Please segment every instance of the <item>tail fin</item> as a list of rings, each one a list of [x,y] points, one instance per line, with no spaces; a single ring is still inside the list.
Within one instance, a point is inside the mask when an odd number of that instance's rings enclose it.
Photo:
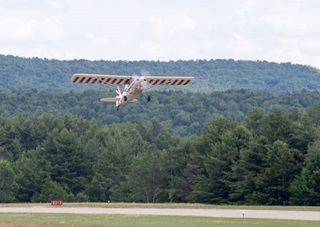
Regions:
[[[118,98],[118,101],[117,99],[116,104],[117,110],[119,110],[121,95],[122,97],[121,91],[119,86],[117,86],[116,91],[116,98]]]
[[[116,96],[117,98],[121,97],[121,91],[119,86],[117,86],[116,91]]]

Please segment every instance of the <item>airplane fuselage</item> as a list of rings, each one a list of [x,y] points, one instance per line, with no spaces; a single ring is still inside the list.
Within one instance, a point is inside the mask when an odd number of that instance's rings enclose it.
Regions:
[[[144,78],[142,77],[133,77],[130,84],[125,86],[124,90],[122,94],[121,103],[130,102],[136,99],[143,91],[143,87],[142,82],[143,84]]]

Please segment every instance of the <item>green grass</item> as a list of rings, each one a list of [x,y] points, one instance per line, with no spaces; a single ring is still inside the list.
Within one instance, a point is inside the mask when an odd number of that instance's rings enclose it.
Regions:
[[[152,226],[156,227],[171,226],[183,227],[194,226],[269,226],[309,226],[320,226],[320,221],[307,221],[285,220],[251,219],[225,218],[195,217],[167,216],[136,215],[110,215],[64,214],[42,214],[20,213],[0,213],[0,226],[76,226]]]

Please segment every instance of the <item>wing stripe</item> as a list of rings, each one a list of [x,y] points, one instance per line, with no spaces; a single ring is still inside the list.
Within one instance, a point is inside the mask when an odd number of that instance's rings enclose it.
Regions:
[[[84,82],[87,83],[93,78],[89,78]]]
[[[181,80],[177,85],[181,85],[184,81],[185,80]]]
[[[175,80],[174,83],[171,84],[174,85],[180,80]]]
[[[118,84],[116,83],[122,84],[126,84],[130,83],[131,76],[113,75],[92,74],[91,74],[74,74],[72,78],[71,77],[71,81],[75,83],[79,83],[104,84]]]
[[[82,77],[80,81],[78,82],[82,83],[85,79],[85,77]]]
[[[182,85],[187,85],[190,81],[191,80],[186,80],[186,82]]]
[[[178,78],[179,79],[169,78],[164,79],[160,78],[162,79],[150,79],[148,82],[149,84],[157,86],[160,85],[186,85],[192,81],[192,79]]]
[[[72,82],[77,82],[79,78],[80,77],[76,77],[74,81]]]
[[[132,77],[128,76],[117,75],[113,75],[91,74],[74,74],[72,78],[71,79],[72,82],[76,83],[107,84],[130,84]],[[147,76],[143,78],[149,83],[149,84],[154,86],[171,85],[186,85],[190,83],[194,78],[192,77],[179,77],[171,76],[173,77],[165,76],[158,76],[160,77],[152,76]]]
[[[100,84],[104,82],[105,78],[101,78],[99,82],[98,83]]]

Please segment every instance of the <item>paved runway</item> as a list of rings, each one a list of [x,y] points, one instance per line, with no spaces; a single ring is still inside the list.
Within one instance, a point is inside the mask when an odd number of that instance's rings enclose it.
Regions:
[[[184,208],[186,209],[176,208],[165,209],[159,208],[102,208],[80,207],[65,207],[0,207],[0,212],[3,213],[62,213],[85,214],[111,214],[134,215],[159,215],[182,216],[191,216],[214,217],[221,217],[242,218],[244,214],[244,218],[254,218],[277,219],[306,220],[320,220],[320,212],[308,211],[294,211],[272,210],[247,210],[225,209],[196,209]]]

